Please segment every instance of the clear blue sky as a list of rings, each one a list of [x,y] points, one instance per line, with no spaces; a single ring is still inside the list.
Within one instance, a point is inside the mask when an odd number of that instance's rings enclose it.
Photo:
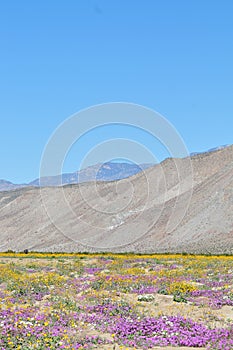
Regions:
[[[30,181],[38,176],[40,160],[43,149],[53,130],[65,119],[79,110],[102,102],[121,101],[137,103],[154,109],[166,117],[181,134],[190,152],[203,150],[219,145],[233,143],[233,23],[232,19],[233,7],[233,0],[110,0],[59,0],[40,1],[11,0],[0,2],[0,94],[1,98],[0,109],[1,122],[0,135],[0,152],[1,162],[0,177],[15,182]],[[74,171],[78,166],[78,156],[73,152],[65,170]]]

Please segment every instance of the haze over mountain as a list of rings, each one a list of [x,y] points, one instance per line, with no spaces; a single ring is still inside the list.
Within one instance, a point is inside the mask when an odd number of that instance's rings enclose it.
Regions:
[[[61,175],[44,177],[40,179],[36,179],[26,184],[15,184],[9,181],[5,180],[0,180],[0,191],[4,191],[13,190],[18,188],[34,186],[57,186],[69,184],[74,184],[93,181],[112,181],[127,178],[138,173],[139,172],[153,166],[153,164],[140,164],[140,165],[128,163],[120,162],[107,162],[101,165],[100,163],[72,173],[66,173]]]
[[[127,178],[136,174],[154,165],[152,164],[143,164],[139,165],[135,164],[120,162],[107,162],[101,165],[101,163],[94,165],[73,173],[68,173],[56,176],[51,176],[35,180],[29,183],[29,186],[55,186],[80,183],[94,181],[112,181]]]
[[[0,179],[0,191],[6,191],[13,190],[19,188],[21,188],[27,186],[26,184],[15,184],[11,182],[6,180]]]
[[[196,155],[190,158],[180,159],[174,159],[170,158],[129,178],[111,182],[93,182],[68,185],[61,187],[47,187],[43,188],[29,187],[6,192],[0,192],[0,219],[1,225],[0,250],[5,251],[9,249],[20,251],[26,249],[40,251],[105,251],[164,252],[219,253],[233,253],[233,145],[216,151]]]

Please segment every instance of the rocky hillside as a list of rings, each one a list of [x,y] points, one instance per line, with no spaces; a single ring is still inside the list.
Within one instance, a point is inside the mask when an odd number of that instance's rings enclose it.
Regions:
[[[0,192],[0,223],[1,227],[0,244],[0,250],[4,251],[8,249],[19,250],[27,249],[41,251],[105,251],[164,252],[219,253],[233,253],[233,145],[219,150],[196,155],[190,158],[182,159],[168,159],[157,165],[127,179],[111,182],[94,182],[56,187],[35,188],[31,187],[7,192]]]

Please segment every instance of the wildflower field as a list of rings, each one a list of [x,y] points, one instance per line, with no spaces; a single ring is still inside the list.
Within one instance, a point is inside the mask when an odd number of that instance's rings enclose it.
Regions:
[[[233,349],[233,257],[227,256],[158,255],[108,254],[28,254],[0,253],[0,349],[105,349],[170,349],[177,347],[184,349],[200,348],[205,349]]]

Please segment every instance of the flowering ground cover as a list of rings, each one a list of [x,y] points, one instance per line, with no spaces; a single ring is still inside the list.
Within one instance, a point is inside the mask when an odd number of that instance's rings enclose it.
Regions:
[[[233,257],[223,256],[164,255],[102,254],[27,254],[1,253],[0,258],[0,349],[107,349],[172,349],[176,347],[183,349],[219,349],[228,350],[233,349]]]

